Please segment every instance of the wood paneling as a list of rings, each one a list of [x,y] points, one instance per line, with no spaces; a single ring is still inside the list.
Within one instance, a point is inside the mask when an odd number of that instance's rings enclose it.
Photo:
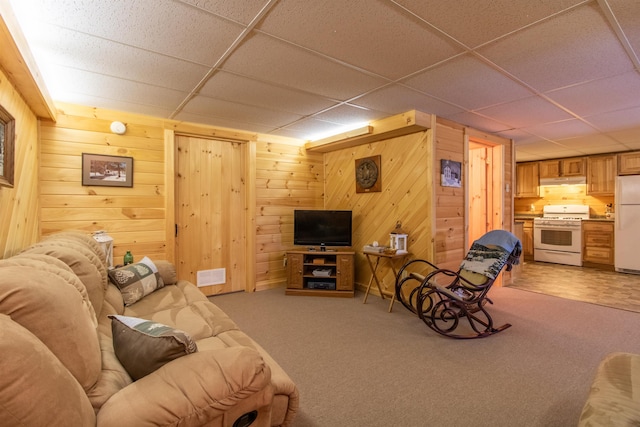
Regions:
[[[120,263],[125,252],[130,249],[137,261],[145,256],[157,259],[167,259],[166,244],[166,210],[164,121],[141,116],[77,106],[63,105],[59,109],[57,122],[43,121],[41,125],[40,199],[42,236],[63,230],[78,229],[90,232],[104,228],[114,239],[114,263]],[[82,153],[113,155],[133,157],[134,164],[133,187],[82,186]],[[122,121],[127,124],[127,132],[123,135],[116,135],[110,132],[110,123],[115,120]]]
[[[309,153],[301,146],[283,142],[262,134],[256,144],[255,165],[255,212],[256,260],[256,290],[283,286],[286,282],[286,269],[284,265],[285,252],[293,248],[293,210],[298,209],[323,209],[324,184],[323,180],[324,168],[322,153]]]
[[[398,220],[402,223],[402,228],[409,234],[408,251],[415,257],[432,259],[431,210],[432,199],[430,183],[431,179],[429,160],[431,134],[430,130],[332,152],[325,154],[325,184],[326,188],[325,205],[326,209],[349,209],[353,211],[353,247],[356,252],[356,283],[363,288],[369,280],[370,272],[364,256],[361,251],[364,245],[377,241],[382,245],[389,245],[389,235]],[[355,159],[381,155],[381,169],[382,191],[371,193],[356,193],[355,178]],[[395,282],[391,269],[380,272],[381,284],[388,290],[392,290]]]
[[[0,258],[8,258],[27,246],[37,241],[38,237],[38,170],[36,166],[38,162],[38,123],[35,115],[9,80],[4,70],[0,69],[0,104],[15,118],[14,184],[13,188],[7,187],[0,187]]]
[[[438,220],[435,224],[435,262],[439,267],[457,270],[459,265],[467,251],[464,244],[465,228],[465,175],[464,152],[465,147],[464,140],[464,128],[450,126],[450,124],[438,122],[435,131],[435,143],[434,166],[432,170],[435,195],[435,216]],[[462,164],[462,187],[444,187],[440,185],[441,165],[440,159],[455,161]],[[454,228],[453,224],[461,225]]]

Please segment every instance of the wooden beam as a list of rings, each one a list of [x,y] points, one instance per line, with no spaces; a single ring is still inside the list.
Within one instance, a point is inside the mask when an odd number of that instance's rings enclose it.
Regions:
[[[324,153],[365,144],[430,129],[432,125],[431,115],[413,110],[407,112],[379,120],[371,122],[369,126],[372,130],[371,133],[349,137],[348,132],[345,138],[336,140],[333,138],[326,138],[322,140],[305,143],[305,149],[312,152],[320,152]]]
[[[47,90],[42,77],[28,46],[11,8],[7,2],[1,1],[0,6],[0,47],[0,66],[4,69],[12,83],[38,118],[56,121],[56,110],[55,105]]]

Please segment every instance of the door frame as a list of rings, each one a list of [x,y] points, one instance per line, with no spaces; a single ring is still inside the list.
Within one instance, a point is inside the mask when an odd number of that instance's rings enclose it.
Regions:
[[[172,263],[176,263],[176,214],[175,210],[176,188],[175,182],[176,170],[176,146],[175,139],[176,135],[192,136],[200,138],[228,140],[246,144],[245,173],[244,179],[246,184],[245,200],[246,212],[246,242],[244,250],[246,262],[245,292],[256,292],[256,286],[256,189],[256,135],[240,135],[234,132],[231,136],[221,135],[211,135],[211,129],[197,127],[184,131],[169,129],[164,129],[165,169],[165,188],[166,248],[167,260]]]
[[[465,189],[465,246],[469,247],[470,243],[469,238],[469,214],[470,204],[469,183],[470,157],[469,153],[473,144],[479,144],[492,150],[492,186],[493,202],[491,205],[491,211],[487,213],[488,220],[490,218],[491,229],[504,229],[505,205],[505,147],[503,144],[494,142],[480,137],[465,134],[465,178],[466,182]]]

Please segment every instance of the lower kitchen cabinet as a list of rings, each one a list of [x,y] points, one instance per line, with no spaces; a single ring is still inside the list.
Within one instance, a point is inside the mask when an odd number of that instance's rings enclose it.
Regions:
[[[594,266],[610,269],[614,269],[614,222],[584,220],[582,224],[583,256],[583,265],[588,266],[595,264]]]
[[[522,220],[523,224],[523,236],[522,240],[523,252],[523,258],[526,260],[533,260],[534,256],[533,231],[533,219],[525,219],[527,220]]]

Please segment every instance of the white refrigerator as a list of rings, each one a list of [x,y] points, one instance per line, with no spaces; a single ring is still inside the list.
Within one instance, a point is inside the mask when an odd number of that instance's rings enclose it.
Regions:
[[[617,176],[615,200],[616,198],[615,219],[615,267],[616,271],[629,273],[640,274],[640,175],[634,175],[630,176]]]

